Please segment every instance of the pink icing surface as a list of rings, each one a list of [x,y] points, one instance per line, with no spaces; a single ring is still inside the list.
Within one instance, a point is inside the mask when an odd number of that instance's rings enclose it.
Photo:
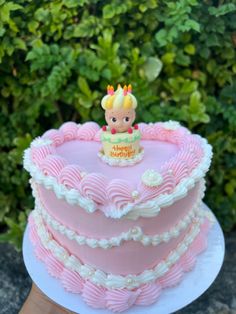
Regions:
[[[56,271],[55,276],[59,279],[66,290],[75,293],[80,293],[85,302],[92,307],[97,308],[107,308],[115,312],[122,312],[134,305],[148,305],[154,303],[159,297],[163,289],[175,286],[181,281],[185,272],[189,271],[189,264],[188,257],[186,260],[186,254],[182,256],[178,262],[163,276],[154,282],[142,285],[136,289],[131,290],[123,289],[107,289],[95,285],[88,280],[82,279],[79,274],[64,267],[61,267],[61,263],[55,259],[51,258],[52,254],[49,250],[45,249],[46,258],[41,259],[45,264],[48,269],[48,260],[50,260],[51,268],[55,267]],[[206,248],[206,237],[210,224],[206,218],[204,223],[203,223],[199,234],[190,246],[187,252],[191,255],[194,266],[198,254]],[[40,252],[42,245],[38,236],[37,235],[37,229],[34,223],[33,218],[29,222],[30,230],[30,239],[35,238],[36,242],[33,241],[34,250],[36,255],[40,258],[36,252]]]
[[[100,143],[89,141],[83,141],[76,140],[72,141],[66,142],[56,148],[57,154],[62,157],[66,159],[70,164],[77,164],[82,167],[86,169],[87,172],[91,172],[102,173],[110,179],[125,179],[131,183],[135,184],[140,181],[141,177],[143,173],[147,168],[159,170],[163,164],[165,162],[175,155],[179,150],[177,145],[166,142],[156,141],[144,140],[140,143],[144,148],[145,154],[142,162],[128,168],[126,167],[112,167],[104,163],[98,158],[97,153],[101,147]]]
[[[151,235],[169,230],[172,227],[182,218],[186,215],[196,202],[199,191],[199,184],[196,184],[196,186],[190,190],[187,196],[177,201],[172,205],[161,209],[159,215],[151,218],[138,218],[137,220],[121,219],[114,219],[106,217],[102,212],[98,210],[93,213],[88,213],[77,205],[70,205],[63,199],[58,199],[52,190],[48,190],[41,185],[37,185],[38,187],[39,195],[42,205],[49,213],[53,217],[61,223],[73,230],[81,234],[89,237],[100,238],[116,236],[122,232],[126,231],[135,226],[140,226],[146,234]]]
[[[142,272],[146,269],[152,268],[168,255],[183,239],[185,235],[189,232],[189,227],[176,238],[172,238],[168,243],[163,242],[157,246],[151,246],[153,245],[145,246],[139,242],[129,241],[123,243],[119,246],[108,249],[96,248],[92,248],[86,245],[78,245],[75,240],[71,240],[54,229],[47,225],[48,229],[54,238],[58,242],[72,254],[82,261],[82,263],[91,265],[104,271],[104,272],[111,273],[118,275],[138,274]]]
[[[136,226],[141,227],[143,231],[148,235],[160,234],[168,230],[181,220],[192,208],[196,201],[199,191],[199,184],[190,191],[186,197],[165,208],[162,208],[160,214],[151,219],[147,218],[140,218],[135,221],[126,219],[114,219],[105,217],[101,211],[97,211],[92,214],[86,212],[78,206],[70,205],[65,200],[58,200],[53,192],[41,186],[38,187],[40,200],[42,205],[50,214],[54,218],[67,227],[82,235],[94,238],[107,238],[118,235],[122,232]],[[144,246],[140,243],[132,241],[124,242],[118,247],[113,247],[107,250],[99,248],[92,248],[85,245],[81,246],[74,240],[70,240],[66,237],[49,226],[47,226],[54,238],[72,254],[78,257],[84,263],[92,265],[107,272],[118,274],[137,274],[148,268],[152,267],[164,258],[182,240],[188,229],[184,230],[177,238],[173,238],[167,243],[163,242],[157,246]]]

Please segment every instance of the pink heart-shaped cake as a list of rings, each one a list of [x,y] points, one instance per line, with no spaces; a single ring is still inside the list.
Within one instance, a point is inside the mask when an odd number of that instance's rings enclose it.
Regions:
[[[94,122],[88,122],[81,125],[73,122],[67,122],[58,129],[49,130],[41,137],[34,140],[25,152],[24,166],[31,176],[31,182],[35,199],[35,208],[30,217],[31,240],[39,259],[42,251],[48,272],[59,279],[68,291],[81,294],[83,298],[90,306],[109,309],[113,311],[121,312],[134,305],[148,305],[156,301],[164,288],[174,286],[183,278],[183,274],[194,267],[197,256],[206,246],[207,230],[210,226],[202,208],[202,200],[205,188],[204,177],[209,168],[212,155],[211,147],[205,139],[191,133],[177,122],[172,121],[149,124],[142,123],[132,126],[134,110],[137,103],[130,86],[120,88],[115,92],[109,85],[108,93],[101,102],[109,125],[102,128]]]

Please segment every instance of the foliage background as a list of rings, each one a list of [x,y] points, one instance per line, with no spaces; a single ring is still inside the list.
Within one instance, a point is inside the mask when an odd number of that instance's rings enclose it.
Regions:
[[[131,82],[139,102],[138,121],[153,122],[158,120],[177,119],[193,131],[207,137],[214,148],[214,159],[208,178],[208,189],[205,201],[215,212],[225,231],[232,229],[236,222],[236,84],[236,61],[235,57],[236,37],[236,1],[154,0],[68,0],[46,1],[19,0],[11,1],[0,0],[0,162],[1,166],[0,185],[0,241],[10,241],[20,248],[27,215],[34,205],[28,183],[28,174],[22,168],[22,153],[32,139],[51,127],[59,127],[63,121],[71,120],[82,122],[92,119],[103,124],[103,113],[100,107],[100,100],[104,93],[107,84],[125,83]]]

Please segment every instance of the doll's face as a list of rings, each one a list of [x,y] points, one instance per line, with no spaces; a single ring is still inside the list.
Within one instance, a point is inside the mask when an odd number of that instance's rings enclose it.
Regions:
[[[105,118],[107,123],[110,128],[111,129],[115,129],[117,133],[119,133],[126,132],[132,125],[135,119],[135,110],[133,109],[127,109],[122,108],[118,109],[107,109],[105,112]]]

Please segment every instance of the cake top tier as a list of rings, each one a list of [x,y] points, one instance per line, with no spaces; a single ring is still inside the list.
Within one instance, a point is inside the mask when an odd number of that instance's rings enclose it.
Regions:
[[[200,136],[191,134],[186,128],[180,126],[179,122],[169,121],[152,124],[138,124],[141,135],[141,144],[145,149],[145,154],[141,163],[131,167],[111,167],[105,164],[97,157],[96,153],[100,145],[101,129],[95,122],[88,122],[82,125],[71,122],[64,123],[58,130],[54,129],[47,131],[43,136],[36,139],[32,142],[29,149],[25,151],[24,167],[28,170],[35,181],[54,191],[58,198],[63,198],[71,204],[78,205],[88,212],[93,212],[100,209],[107,217],[136,219],[140,216],[145,217],[151,217],[157,215],[161,207],[168,206],[176,200],[185,196],[187,192],[197,182],[203,178],[210,165],[211,155],[211,146]]]

